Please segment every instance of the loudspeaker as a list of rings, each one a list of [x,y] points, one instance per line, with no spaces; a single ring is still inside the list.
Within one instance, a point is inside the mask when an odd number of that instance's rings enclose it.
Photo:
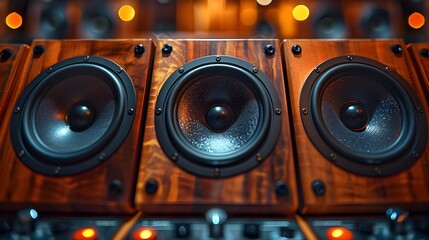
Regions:
[[[415,69],[418,76],[427,101],[429,105],[429,44],[427,43],[415,43],[407,46],[408,49],[411,55],[411,58],[413,62],[414,66]]]
[[[309,214],[383,213],[389,206],[398,206],[414,211],[429,211],[429,148],[427,143],[429,110],[427,104],[421,101],[424,97],[402,40],[388,40],[351,40],[345,41],[285,40],[283,44],[295,139],[300,187],[302,194],[302,213]]]
[[[346,23],[349,27],[350,31],[350,36],[354,38],[389,38],[402,36],[403,31],[402,24],[402,13],[399,1],[382,1],[378,0],[374,1],[342,1],[342,7]]]
[[[157,45],[150,95],[136,195],[136,207],[148,214],[200,214],[215,206],[223,208],[229,213],[238,215],[291,214],[297,210],[297,195],[287,105],[285,97],[281,54],[278,40],[183,40],[159,39]]]
[[[3,124],[0,133],[2,149],[0,156],[0,178],[3,183],[0,193],[0,209],[7,211],[32,206],[40,211],[75,212],[129,213],[134,211],[133,202],[137,169],[140,155],[142,128],[141,123],[144,117],[154,47],[151,40],[137,39],[133,40],[62,40],[34,40],[31,47],[32,52],[26,64],[20,68],[26,73],[21,79],[14,79],[17,83],[13,98],[6,114],[9,124]]]
[[[10,99],[15,87],[16,83],[13,79],[19,79],[22,73],[21,69],[24,64],[27,55],[29,51],[29,46],[25,45],[9,44],[0,44],[0,126],[2,126],[6,109],[10,103]]]

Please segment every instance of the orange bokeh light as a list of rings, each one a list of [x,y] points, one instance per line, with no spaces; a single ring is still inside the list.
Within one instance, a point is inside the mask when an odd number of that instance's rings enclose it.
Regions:
[[[417,29],[421,28],[425,23],[425,18],[422,14],[418,12],[414,12],[409,16],[408,21],[409,24],[412,28]]]
[[[5,21],[7,26],[13,29],[17,29],[18,28],[22,25],[23,21],[21,15],[16,12],[12,12],[6,17]]]
[[[157,239],[157,237],[156,230],[152,229],[153,228],[149,228],[145,227],[147,228],[141,228],[136,230],[132,235],[132,239],[135,240],[153,240]]]
[[[89,228],[82,228],[75,231],[72,238],[74,240],[96,240],[97,238],[97,233],[95,229],[91,228],[87,227]]]
[[[327,235],[327,239],[330,240],[351,240],[353,239],[353,235],[351,231],[343,227],[333,227],[329,229],[328,229],[326,233]]]

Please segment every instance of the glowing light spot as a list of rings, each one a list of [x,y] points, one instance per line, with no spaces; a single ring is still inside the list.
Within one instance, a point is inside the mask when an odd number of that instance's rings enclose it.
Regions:
[[[152,240],[157,239],[157,237],[156,230],[149,228],[142,228],[137,230],[133,233],[132,238],[134,240]]]
[[[307,6],[303,5],[298,5],[294,7],[292,11],[292,14],[295,20],[299,21],[303,21],[307,19],[309,17],[310,13],[310,12]]]
[[[6,18],[6,25],[11,28],[13,29],[17,29],[18,28],[22,25],[23,21],[23,20],[20,14],[19,14],[15,12],[11,12]]]
[[[352,232],[349,230],[345,228],[341,227],[334,227],[327,230],[327,238],[330,240],[352,240],[353,238]]]
[[[89,228],[85,229],[82,231],[82,236],[86,238],[90,238],[95,236],[95,231],[93,229]]]
[[[134,18],[135,14],[135,10],[132,6],[128,5],[122,5],[118,11],[118,14],[119,18],[123,21],[130,21]]]
[[[257,20],[257,13],[256,9],[250,8],[246,8],[242,10],[240,16],[240,20],[242,24],[247,26],[251,26],[255,24]]]
[[[95,229],[88,227],[89,228],[84,228],[76,230],[73,235],[72,240],[96,240],[97,238],[97,233],[95,230]]]
[[[269,5],[272,1],[273,0],[257,0],[257,3],[263,6],[265,6]]]
[[[412,28],[417,29],[421,28],[425,23],[425,18],[422,14],[418,12],[414,12],[409,16],[408,21],[409,24]]]

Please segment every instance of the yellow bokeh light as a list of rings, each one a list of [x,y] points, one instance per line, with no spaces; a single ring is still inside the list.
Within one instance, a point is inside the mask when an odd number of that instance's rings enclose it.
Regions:
[[[148,229],[145,229],[140,232],[140,237],[142,240],[146,240],[151,238],[153,234],[152,235],[152,231]]]
[[[258,4],[263,5],[261,6],[266,6],[270,4],[272,1],[273,0],[257,0]]]
[[[134,18],[135,14],[135,10],[134,9],[131,5],[124,5],[119,8],[118,13],[119,18],[123,21],[130,21]]]
[[[246,8],[242,10],[240,14],[240,20],[242,24],[247,26],[251,26],[255,24],[257,20],[257,13],[256,9],[250,8]]]
[[[412,28],[417,29],[421,28],[425,23],[425,18],[422,14],[418,12],[414,12],[409,16],[408,21],[409,24]]]
[[[5,21],[7,26],[13,29],[17,29],[18,28],[22,25],[23,21],[23,20],[20,14],[16,13],[17,12],[12,12],[6,17]]]
[[[294,7],[292,11],[292,14],[295,20],[299,21],[303,21],[307,19],[309,17],[310,13],[310,12],[307,6],[303,5],[298,5]]]
[[[344,233],[345,232],[341,229],[336,229],[332,231],[331,235],[332,237],[337,238],[341,237]]]
[[[82,236],[86,238],[91,238],[95,236],[95,231],[91,228],[87,228],[82,231]]]

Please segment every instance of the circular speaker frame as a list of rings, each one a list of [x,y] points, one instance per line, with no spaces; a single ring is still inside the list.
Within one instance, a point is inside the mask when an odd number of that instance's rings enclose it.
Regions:
[[[304,127],[309,137],[318,150],[330,161],[346,170],[360,175],[373,176],[388,176],[402,171],[413,164],[423,151],[427,141],[427,123],[421,102],[416,93],[401,76],[389,67],[371,59],[358,56],[341,56],[329,60],[319,65],[312,71],[304,84],[301,92],[300,101],[301,116]],[[361,93],[370,92],[377,95],[377,90],[365,89],[379,85],[388,90],[390,95],[394,98],[395,108],[391,111],[401,115],[396,126],[400,126],[400,130],[387,146],[373,151],[359,151],[347,145],[347,141],[337,138],[328,127],[330,123],[325,121],[322,111],[322,97],[330,84],[336,84],[341,78],[346,79],[342,82],[348,81],[347,77],[372,80],[373,86],[365,86]],[[366,131],[348,129],[337,122],[337,129],[350,133],[349,136],[358,136]],[[341,110],[336,110],[337,117],[341,115]],[[338,95],[342,94],[334,91]]]
[[[135,89],[129,76],[119,65],[105,58],[93,56],[81,56],[64,60],[48,68],[41,73],[24,89],[17,102],[10,124],[10,134],[13,147],[21,161],[31,169],[42,174],[53,176],[65,176],[80,173],[96,166],[112,155],[124,141],[130,130],[133,122],[136,103]],[[83,124],[83,128],[77,130],[72,127],[72,122],[70,118],[75,118],[74,122]],[[81,109],[87,109],[83,113]],[[88,88],[84,84],[89,84]],[[88,123],[88,113],[90,118]]]
[[[157,98],[155,116],[155,128],[159,143],[167,156],[178,165],[189,172],[204,177],[226,177],[245,172],[257,166],[267,157],[274,147],[280,134],[281,124],[281,104],[274,86],[264,73],[246,61],[231,56],[206,56],[192,61],[179,68],[165,82]],[[204,151],[198,148],[185,137],[180,125],[178,113],[182,98],[192,86],[196,86],[200,83],[214,82],[234,82],[240,85],[243,91],[251,92],[253,100],[257,102],[256,106],[258,112],[255,116],[257,124],[253,132],[244,144],[238,148],[230,151],[222,151],[214,152]],[[214,75],[220,78],[213,80],[206,80]],[[212,132],[213,134],[217,134],[216,130]],[[241,126],[245,129],[249,126]],[[213,95],[224,93],[220,92]],[[233,102],[235,100],[227,100]]]

